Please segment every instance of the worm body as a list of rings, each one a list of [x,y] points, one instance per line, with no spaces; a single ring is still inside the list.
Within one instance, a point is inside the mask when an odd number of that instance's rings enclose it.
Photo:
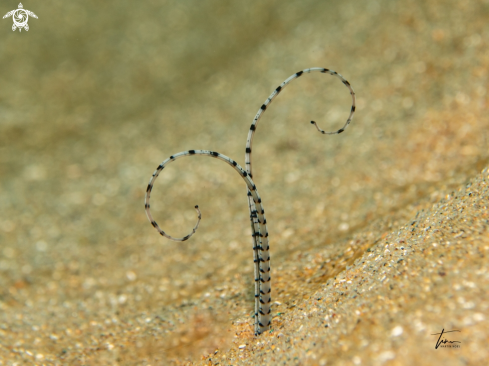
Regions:
[[[188,150],[171,156],[160,164],[154,173],[147,187],[145,199],[145,208],[147,216],[150,222],[161,235],[169,239],[177,241],[186,241],[197,231],[201,218],[201,213],[197,205],[195,207],[198,217],[197,223],[189,234],[182,238],[175,238],[163,231],[153,218],[150,211],[150,197],[155,180],[168,164],[180,158],[196,155],[208,156],[224,161],[234,169],[242,178],[246,184],[252,234],[255,282],[255,334],[260,334],[270,329],[271,323],[271,288],[269,242],[265,214],[260,196],[252,179],[252,143],[258,122],[266,109],[274,99],[290,82],[306,73],[319,72],[336,76],[349,89],[352,99],[352,104],[349,116],[344,125],[338,131],[328,132],[321,129],[315,121],[310,121],[321,134],[341,134],[348,126],[352,120],[355,110],[355,94],[349,82],[341,75],[332,70],[321,68],[310,68],[298,72],[291,76],[278,86],[261,106],[254,118],[247,137],[245,161],[246,171],[235,161],[226,156],[216,152],[205,150]]]
[[[300,77],[305,73],[318,72],[329,74],[340,79],[343,84],[349,89],[352,99],[352,104],[350,113],[344,125],[339,130],[332,132],[327,132],[319,128],[316,122],[311,121],[320,133],[329,135],[342,133],[348,126],[352,120],[355,109],[355,94],[349,82],[340,74],[332,70],[321,68],[310,68],[298,72],[294,74],[287,79],[274,90],[262,105],[255,116],[249,130],[246,146],[245,161],[246,170],[250,177],[253,177],[252,168],[252,144],[254,135],[256,131],[258,122],[263,114],[277,95],[293,80]],[[252,243],[254,252],[255,264],[255,275],[260,269],[255,260],[259,257],[258,249],[260,243],[257,239],[257,233],[259,229],[259,223],[256,214],[256,206],[248,189],[248,199],[250,215],[250,220],[252,232]],[[262,284],[259,282],[255,282],[255,317],[259,311],[260,305],[257,295],[263,292]]]
[[[270,281],[270,263],[268,233],[266,223],[265,211],[264,211],[261,198],[252,179],[246,171],[235,161],[224,155],[217,152],[205,150],[188,150],[171,156],[160,164],[153,174],[146,189],[145,204],[145,208],[148,219],[154,228],[163,236],[169,239],[177,241],[186,241],[197,231],[201,218],[201,213],[197,205],[195,206],[198,216],[198,221],[191,233],[182,238],[175,238],[163,231],[153,218],[150,211],[150,198],[155,180],[168,164],[178,159],[185,157],[198,155],[211,157],[223,161],[232,167],[242,178],[246,184],[252,201],[254,206],[254,214],[256,217],[257,227],[254,233],[257,245],[254,248],[255,255],[254,260],[258,270],[255,274],[255,290],[259,286],[259,291],[255,296],[259,305],[255,319],[255,333],[260,334],[265,330],[269,329],[271,321],[270,316],[271,290]]]

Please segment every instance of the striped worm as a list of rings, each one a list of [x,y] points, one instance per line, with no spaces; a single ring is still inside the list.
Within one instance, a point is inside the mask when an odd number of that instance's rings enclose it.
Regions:
[[[270,307],[271,299],[270,270],[270,263],[268,233],[266,223],[265,212],[262,205],[260,196],[253,181],[248,173],[235,161],[226,156],[216,152],[205,150],[189,150],[171,156],[160,164],[155,171],[152,176],[147,187],[145,199],[145,206],[146,214],[150,222],[162,236],[175,241],[186,241],[195,233],[199,225],[201,218],[201,213],[198,206],[194,206],[199,216],[197,222],[191,233],[182,238],[175,238],[163,231],[153,218],[150,211],[150,197],[155,180],[166,166],[171,162],[183,157],[197,155],[207,156],[221,160],[225,162],[237,171],[246,183],[253,204],[257,227],[254,230],[256,244],[253,249],[255,254],[254,259],[255,264],[258,265],[258,275],[255,271],[255,296],[259,305],[260,303],[255,320],[255,333],[260,334],[269,329],[271,324],[270,315],[271,311]]]
[[[254,118],[249,131],[247,139],[245,161],[246,170],[249,176],[253,179],[252,168],[252,143],[258,122],[265,111],[276,96],[293,80],[306,73],[318,71],[322,73],[326,73],[338,77],[349,90],[352,98],[352,105],[349,116],[344,125],[339,130],[332,132],[327,132],[319,128],[319,127],[315,121],[311,121],[319,132],[330,135],[342,133],[350,123],[353,117],[355,110],[355,94],[350,84],[343,76],[332,70],[321,68],[310,68],[298,72],[288,78],[274,90],[260,108]],[[259,247],[259,244],[257,240],[257,233],[259,232],[258,221],[256,213],[256,208],[250,191],[248,189],[248,199],[250,215],[250,220],[252,232],[252,242],[253,248]],[[255,317],[258,315],[260,303],[258,301],[257,294],[261,292],[261,287],[259,282],[255,288]],[[254,249],[255,267],[255,278],[260,269],[256,260],[259,256],[258,251]]]

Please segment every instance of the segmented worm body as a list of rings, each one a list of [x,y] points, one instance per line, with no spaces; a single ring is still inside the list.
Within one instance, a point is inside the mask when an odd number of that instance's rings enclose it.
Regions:
[[[173,161],[186,156],[198,155],[209,156],[224,161],[238,172],[247,185],[247,193],[249,206],[254,258],[255,288],[255,333],[260,334],[270,329],[271,321],[271,296],[270,263],[268,234],[265,215],[260,196],[252,179],[252,142],[257,125],[263,113],[274,99],[290,82],[303,74],[316,71],[329,74],[338,77],[349,90],[352,97],[352,105],[348,119],[342,128],[333,132],[327,132],[319,128],[316,122],[312,121],[318,131],[324,134],[341,134],[351,122],[355,109],[355,94],[348,81],[335,71],[323,68],[310,68],[298,72],[291,76],[275,89],[260,108],[253,121],[247,139],[245,160],[246,166],[246,171],[232,159],[216,152],[205,150],[190,150],[173,155],[158,166],[148,185],[145,200],[145,207],[147,216],[150,222],[162,236],[175,241],[186,241],[195,233],[198,228],[201,218],[201,213],[198,206],[194,206],[198,215],[198,220],[191,233],[182,238],[175,238],[164,232],[154,220],[150,212],[150,196],[154,182],[166,165]]]
[[[196,231],[201,219],[201,213],[198,206],[194,206],[198,214],[198,220],[191,233],[182,238],[174,238],[162,230],[153,218],[150,212],[150,197],[155,180],[168,164],[180,158],[188,156],[200,155],[207,156],[221,160],[225,162],[238,172],[247,185],[248,190],[254,209],[254,214],[256,218],[256,229],[254,226],[254,239],[256,239],[254,247],[254,259],[258,274],[255,271],[255,295],[256,301],[260,304],[255,319],[255,333],[260,334],[270,328],[271,319],[270,318],[270,296],[271,292],[270,279],[270,263],[268,233],[266,223],[265,212],[262,205],[260,196],[253,181],[248,173],[235,161],[220,153],[206,150],[189,150],[171,156],[160,164],[153,174],[148,184],[145,199],[145,208],[147,216],[150,222],[162,236],[172,240],[181,241],[185,241],[191,237]]]
[[[341,81],[350,91],[352,99],[352,106],[348,118],[343,127],[336,131],[332,132],[327,132],[319,128],[316,122],[311,121],[320,133],[325,134],[340,134],[345,130],[352,120],[355,109],[355,94],[349,82],[343,76],[332,70],[321,68],[310,68],[298,72],[291,76],[275,89],[260,108],[254,118],[249,131],[247,139],[245,156],[246,170],[249,176],[253,179],[252,168],[252,143],[258,122],[265,111],[276,96],[293,80],[303,75],[303,74],[317,71],[322,73],[326,73],[338,77]],[[255,278],[260,269],[256,263],[256,259],[259,255],[257,248],[259,244],[257,237],[259,226],[257,215],[257,211],[250,191],[248,189],[248,199],[250,215],[250,219],[252,232],[252,242],[254,250],[255,266]],[[259,312],[260,304],[257,299],[256,294],[261,293],[261,284],[256,281],[255,288],[255,318]]]

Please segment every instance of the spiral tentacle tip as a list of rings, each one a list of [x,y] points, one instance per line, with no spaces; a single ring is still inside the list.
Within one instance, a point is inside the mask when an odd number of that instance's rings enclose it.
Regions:
[[[319,127],[315,121],[311,121],[311,125],[312,123],[316,128],[317,130],[323,134],[327,133],[326,132],[320,128]]]

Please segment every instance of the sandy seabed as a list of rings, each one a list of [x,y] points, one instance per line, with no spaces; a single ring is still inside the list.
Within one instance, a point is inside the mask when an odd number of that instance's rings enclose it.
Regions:
[[[184,2],[144,0],[134,4],[117,1],[94,3],[57,1],[24,6],[39,16],[29,19],[29,32],[12,32],[9,18],[2,21],[0,46],[0,365],[484,365],[489,358],[488,257],[489,141],[488,95],[489,59],[489,1],[314,1]],[[191,149],[217,150],[244,165],[245,139],[255,114],[270,93],[291,74],[309,67],[325,67],[343,74],[357,94],[354,121],[342,135],[321,136],[309,122],[314,119],[324,130],[336,130],[344,124],[352,103],[347,89],[336,78],[318,73],[305,74],[281,92],[260,120],[253,144],[253,178],[263,200],[269,231],[272,273],[272,331],[255,338],[253,334],[253,267],[245,186],[239,176],[221,162],[200,157],[179,160],[166,168],[154,186],[151,205],[155,219],[171,236],[184,237],[195,223],[194,204],[199,204],[203,218],[197,233],[183,244],[160,237],[146,219],[143,204],[146,186],[155,167],[172,154]]]

